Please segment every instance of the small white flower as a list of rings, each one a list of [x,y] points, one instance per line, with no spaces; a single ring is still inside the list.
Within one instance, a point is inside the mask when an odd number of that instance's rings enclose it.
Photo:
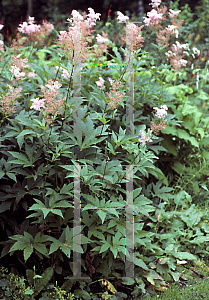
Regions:
[[[169,30],[167,31],[172,31],[174,33],[177,28],[177,26],[172,25],[168,25],[167,29]]]
[[[97,35],[96,39],[98,43],[102,43],[109,42],[109,39],[107,38],[102,37],[101,35],[97,34]]]
[[[169,12],[169,17],[171,18],[179,16],[177,15],[182,11],[180,10],[175,11],[171,9],[170,9]]]
[[[33,78],[37,76],[38,75],[34,73],[34,69],[33,72],[29,72],[28,75],[29,78]]]
[[[200,52],[201,51],[196,48],[194,46],[192,49],[195,55],[196,53],[199,57]]]
[[[127,19],[128,21],[129,17],[124,15],[119,11],[117,11],[118,18],[117,16],[117,18],[119,23],[123,23],[126,22]]]
[[[103,89],[104,87],[104,79],[101,77],[99,77],[99,81],[96,81],[97,86],[101,88],[99,89]]]
[[[74,10],[73,10],[71,14],[73,16],[73,20],[76,21],[83,21],[83,17],[78,11]],[[68,18],[67,20],[69,20]]]
[[[65,69],[63,68],[62,70],[63,72],[61,76],[65,78],[66,79],[70,78],[70,76],[69,72]]]
[[[31,100],[33,103],[31,107],[30,108],[32,109],[39,110],[40,112],[40,108],[44,108],[44,99],[34,98],[36,99],[31,99]]]
[[[161,108],[155,107],[152,109],[157,110],[156,115],[159,119],[164,119],[167,114],[167,111],[168,109],[166,105],[162,105]]]
[[[152,142],[152,140],[145,131],[140,130],[141,138],[139,138],[139,141],[143,144],[141,145],[145,145],[147,141],[148,142]]]

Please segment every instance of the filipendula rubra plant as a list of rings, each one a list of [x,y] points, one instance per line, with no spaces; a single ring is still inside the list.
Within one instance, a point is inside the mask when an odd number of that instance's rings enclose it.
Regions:
[[[72,12],[73,18],[68,20],[71,25],[66,32],[59,32],[55,52],[54,45],[37,51],[37,57],[30,58],[30,53],[36,53],[35,42],[29,52],[20,47],[19,59],[12,58],[10,63],[2,71],[8,81],[1,82],[2,97],[1,102],[2,123],[1,130],[1,194],[0,217],[7,231],[7,238],[3,243],[2,257],[15,254],[19,271],[24,267],[28,281],[32,278],[34,264],[37,273],[44,274],[36,295],[51,282],[59,281],[65,291],[73,290],[76,297],[89,298],[94,289],[93,283],[100,284],[100,277],[106,278],[101,287],[96,287],[95,294],[111,289],[119,298],[119,287],[113,290],[111,280],[117,285],[118,281],[117,277],[122,277],[120,284],[132,287],[132,296],[137,297],[146,291],[148,284],[160,290],[167,288],[165,271],[170,281],[180,278],[181,274],[176,265],[180,259],[195,259],[194,253],[187,252],[186,242],[181,241],[184,226],[189,226],[188,214],[196,216],[194,207],[180,212],[166,210],[172,201],[183,210],[190,199],[188,193],[171,195],[172,187],[163,186],[164,174],[156,165],[160,151],[166,151],[158,143],[163,140],[158,133],[170,124],[175,126],[174,116],[169,113],[172,98],[166,90],[164,85],[141,101],[137,97],[134,104],[136,120],[131,135],[126,135],[125,104],[125,68],[120,54],[105,32],[96,39],[101,52],[88,53],[91,28],[99,17],[90,7],[89,14],[79,14],[76,10]],[[72,83],[74,74],[73,61],[76,50],[73,46],[74,34],[78,28],[82,29],[80,38],[82,69],[82,78],[80,116],[80,126],[76,127],[73,116],[75,99]],[[126,232],[127,194],[134,196],[134,208],[131,213],[132,221],[134,216],[134,256],[135,278],[127,277],[125,268],[126,258],[132,256],[127,249],[126,244],[133,244],[133,236]],[[141,67],[141,75],[136,81],[136,90],[144,86],[138,79],[147,81],[150,75],[146,69],[150,63],[150,55],[139,48],[134,54],[134,72]],[[78,193],[81,198],[80,243],[75,243],[74,215],[78,210],[75,198]],[[107,42],[112,47],[115,55],[106,68],[98,67],[106,48]],[[135,34],[134,47],[143,46],[142,27],[131,26]],[[81,255],[80,266],[81,270],[79,278],[74,278],[75,273],[74,252]],[[126,191],[126,182],[133,177],[132,191]],[[153,83],[148,90],[160,83],[153,70]],[[23,90],[12,90],[8,93],[9,85]],[[10,54],[9,49],[2,55],[6,59]],[[198,214],[197,222],[191,226],[198,224],[203,216]],[[120,12],[119,20],[128,21]],[[114,80],[111,76],[113,72],[111,65],[114,60]],[[176,224],[181,225],[181,230],[176,233]],[[25,29],[25,35],[30,37],[31,32]],[[47,60],[43,50],[48,51],[49,57]],[[92,66],[91,59],[99,63]],[[30,72],[37,76],[27,76]],[[87,281],[82,276],[89,276]]]

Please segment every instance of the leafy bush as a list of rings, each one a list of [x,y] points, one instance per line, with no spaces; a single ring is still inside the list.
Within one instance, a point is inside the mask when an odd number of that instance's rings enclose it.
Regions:
[[[182,186],[178,185],[179,177],[190,164],[193,172],[202,164],[206,165],[208,157],[207,127],[208,121],[201,111],[200,102],[209,96],[202,90],[197,90],[182,83],[172,84],[182,79],[184,74],[179,68],[183,66],[181,47],[175,53],[166,61],[168,44],[164,45],[163,28],[157,28],[157,43],[155,52],[146,52],[142,47],[145,38],[140,34],[143,28],[138,26],[132,28],[135,32],[133,57],[134,89],[134,122],[128,119],[129,107],[132,107],[133,75],[124,61],[128,51],[108,40],[105,31],[92,42],[92,30],[84,20],[80,24],[80,50],[76,52],[76,39],[71,26],[58,34],[50,22],[38,26],[31,17],[27,25],[19,27],[22,33],[12,45],[1,51],[1,90],[0,184],[0,222],[6,239],[1,241],[2,249],[1,258],[7,259],[9,255],[14,259],[16,271],[27,279],[34,297],[46,298],[57,283],[67,294],[70,290],[77,299],[99,299],[100,295],[105,299],[122,299],[128,296],[135,298],[145,294],[150,284],[158,291],[167,289],[170,283],[184,276],[183,265],[206,255],[208,250],[209,228],[206,222],[208,215],[198,210],[186,186],[193,182],[195,176]],[[126,260],[134,266],[135,277],[126,274]],[[75,254],[81,258],[81,274],[75,265]],[[45,42],[49,35],[59,38],[47,46]],[[72,19],[76,27],[76,17],[83,18],[74,10]],[[95,21],[99,16],[90,11],[89,18]],[[79,63],[81,67],[81,86],[77,70]],[[112,52],[107,59],[107,42]],[[131,250],[134,236],[134,260]],[[62,292],[57,288],[57,297],[62,297]],[[177,17],[170,17],[172,23],[177,22]],[[165,9],[157,8],[163,15]],[[126,40],[121,34],[121,43]],[[161,52],[165,58],[159,60]],[[126,94],[126,108],[124,102],[125,90]],[[197,194],[198,186],[192,190]],[[194,97],[200,103],[194,104]],[[170,32],[170,39],[175,34]],[[146,30],[153,30],[152,26]]]

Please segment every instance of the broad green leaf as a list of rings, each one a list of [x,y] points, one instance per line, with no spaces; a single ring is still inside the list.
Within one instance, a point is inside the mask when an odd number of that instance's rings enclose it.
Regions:
[[[103,224],[107,214],[105,211],[101,210],[97,210],[96,213],[98,214],[102,221],[102,225]]]
[[[24,257],[25,263],[29,257],[30,257],[33,252],[33,246],[32,245],[27,247],[24,249]]]
[[[194,137],[189,135],[186,131],[181,129],[177,129],[177,133],[178,137],[187,141],[190,141],[193,146],[198,147],[199,147],[199,143],[197,141]]]
[[[7,172],[7,174],[6,175],[10,178],[16,182],[17,182],[17,181],[16,177],[14,173]]]
[[[167,151],[175,156],[177,156],[177,152],[176,147],[172,139],[173,138],[171,138],[168,136],[166,136],[162,142],[161,143],[161,144]]]
[[[37,281],[35,287],[35,292],[34,296],[38,295],[44,288],[49,282],[51,279],[53,275],[54,271],[52,267],[50,267],[46,269],[41,276],[43,278],[37,279]]]
[[[57,215],[63,218],[64,219],[63,215],[61,210],[57,209],[50,209],[50,213],[51,211],[52,213]]]
[[[147,278],[147,282],[148,281],[153,285],[155,285],[155,283],[152,277],[150,276],[145,277]]]
[[[55,242],[50,245],[50,249],[49,254],[51,254],[59,249],[59,247],[63,244],[59,241],[57,241]]]
[[[60,248],[65,255],[69,258],[70,258],[71,253],[73,250],[73,242],[72,245],[66,244],[67,243],[63,244],[60,246]]]
[[[117,257],[118,250],[115,248],[111,246],[110,249],[110,250],[113,254],[114,255],[114,259],[118,258]]]
[[[34,293],[35,292],[31,289],[29,289],[25,291],[24,294],[27,295],[33,295]]]
[[[30,285],[31,286],[33,286],[34,282],[33,278],[34,276],[34,271],[30,269],[26,269],[26,275],[28,282]]]
[[[5,174],[5,173],[1,168],[0,171],[0,180]]]
[[[190,243],[194,243],[199,245],[204,243],[208,241],[209,241],[209,236],[205,237],[207,236],[201,236],[194,238],[194,239],[189,241]]]
[[[126,285],[131,285],[135,284],[135,279],[127,277],[123,277],[125,278],[122,278],[122,283],[124,283]]]
[[[134,259],[134,264],[138,266],[147,271],[148,269],[148,268],[142,259],[137,259],[135,256]]]
[[[36,250],[42,254],[47,257],[49,257],[48,254],[48,253],[47,249],[45,245],[40,243],[35,243],[37,244],[33,243],[35,244],[33,245]]]
[[[13,203],[13,200],[6,200],[8,201],[4,201],[0,206],[0,213],[1,213],[10,209]]]
[[[107,250],[112,246],[110,244],[106,242],[103,246],[102,244],[102,246],[99,253],[105,252]]]
[[[182,260],[182,259],[185,260],[197,260],[197,257],[194,255],[190,253],[186,252],[173,252],[173,256]]]
[[[28,243],[20,241],[16,241],[18,242],[15,242],[13,246],[10,248],[9,252],[11,252],[25,249],[26,246],[27,248]]]

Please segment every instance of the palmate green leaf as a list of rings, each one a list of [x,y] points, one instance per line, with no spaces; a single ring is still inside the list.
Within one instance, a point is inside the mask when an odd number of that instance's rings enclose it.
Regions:
[[[47,127],[46,126],[45,120],[43,117],[42,121],[37,120],[39,119],[34,119],[35,122],[39,124],[40,125],[33,125],[45,131]]]
[[[44,208],[46,208],[46,207],[43,202],[39,200],[34,198],[34,200],[39,204],[34,204],[27,210],[36,210],[40,209],[40,210]]]
[[[10,249],[9,251],[10,253],[14,251],[23,250],[24,258],[25,262],[30,257],[33,251],[33,238],[29,233],[25,232],[24,231],[24,236],[20,235],[13,236],[9,238],[14,239],[18,241],[14,243],[14,244]]]
[[[39,199],[34,199],[34,200],[39,203],[38,204],[34,204],[27,210],[41,210],[44,216],[44,220],[50,212],[54,214],[58,215],[64,219],[63,215],[61,210],[53,208],[47,208],[42,201],[38,200]],[[65,207],[72,207],[69,203],[69,206],[66,204],[68,206],[63,206]]]
[[[70,203],[65,200],[61,200],[63,201],[55,202],[53,204],[49,203],[51,209],[58,208],[65,208],[74,207],[74,206],[70,204]]]
[[[121,241],[120,239],[122,235],[119,231],[118,231],[114,237],[113,235],[113,245],[115,246],[116,245],[117,246],[121,244],[122,243],[118,241],[120,240]],[[122,244],[124,244],[123,241]]]
[[[59,216],[63,218],[64,219],[63,215],[61,210],[57,209],[53,209],[43,208],[42,211],[44,215],[44,220],[46,217],[50,212]]]
[[[27,232],[25,230],[24,232],[24,236],[25,240],[29,243],[33,243],[33,236]]]
[[[92,119],[97,119],[101,121],[104,125],[108,123],[109,121],[110,123],[110,120],[106,120],[103,116],[100,117],[101,114],[100,114],[96,112],[94,113],[96,113],[98,117],[92,117]]]
[[[20,153],[12,151],[8,151],[8,153],[9,153],[18,160],[8,161],[8,163],[12,163],[19,164],[23,165],[23,167],[33,166],[33,164],[30,159],[29,161],[28,158],[22,153]]]

